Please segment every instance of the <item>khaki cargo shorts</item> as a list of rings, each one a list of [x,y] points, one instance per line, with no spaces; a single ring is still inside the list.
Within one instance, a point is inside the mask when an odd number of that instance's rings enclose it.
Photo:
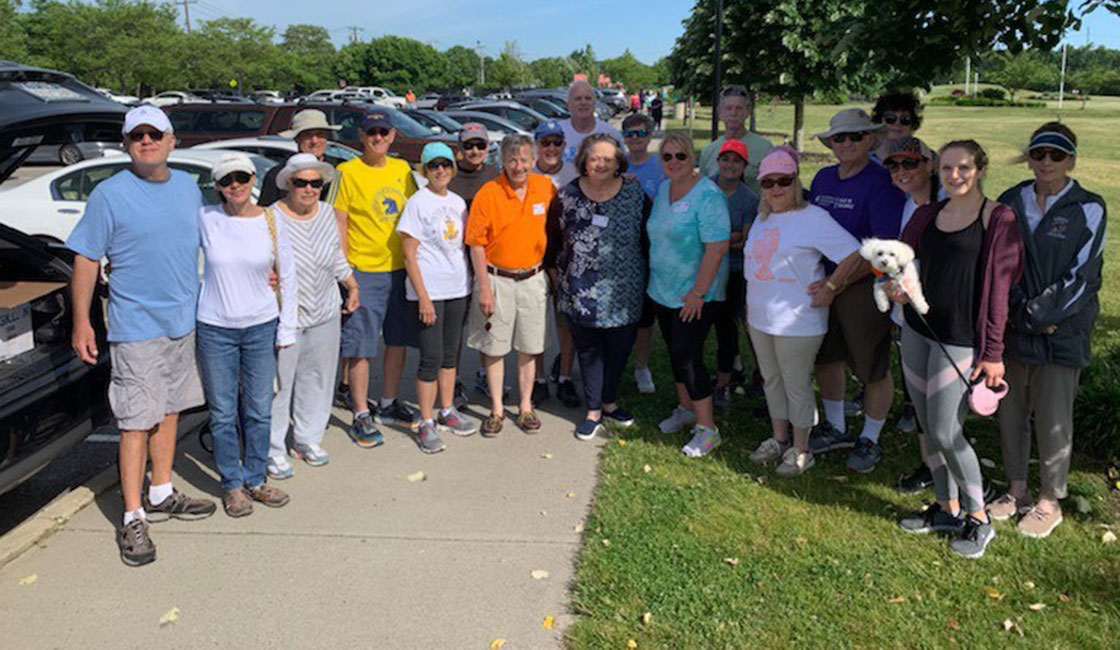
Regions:
[[[205,401],[195,357],[195,332],[176,339],[165,337],[133,342],[110,343],[111,375],[108,396],[112,411],[121,431],[147,431],[157,426],[165,416],[202,405]]]
[[[471,307],[469,311],[467,346],[490,357],[503,357],[513,350],[526,354],[535,355],[544,353],[547,327],[548,287],[545,271],[541,271],[530,278],[520,281],[490,273],[489,277],[494,297],[494,311],[489,319],[485,317],[477,304],[481,293],[476,278]]]

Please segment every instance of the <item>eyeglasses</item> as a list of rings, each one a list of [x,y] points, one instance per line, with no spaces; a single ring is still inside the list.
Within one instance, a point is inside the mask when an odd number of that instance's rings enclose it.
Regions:
[[[782,187],[789,187],[794,183],[795,177],[793,176],[783,176],[775,178],[766,178],[760,181],[760,186],[765,189],[771,189],[776,185]]]
[[[228,187],[235,182],[239,184],[247,184],[250,180],[252,176],[251,174],[243,171],[235,171],[226,175],[217,181],[219,186],[224,187]]]
[[[564,138],[560,137],[546,137],[539,140],[540,146],[545,147],[563,147],[565,143]]]
[[[623,131],[624,138],[643,138],[648,137],[650,133],[648,129],[629,129]]]
[[[294,187],[299,188],[304,188],[309,186],[318,189],[323,187],[324,183],[323,179],[308,179],[292,178],[291,181]]]
[[[842,133],[836,134],[831,137],[831,141],[835,144],[839,144],[849,140],[854,143],[857,142],[861,142],[864,138],[864,134],[859,132],[855,133]]]
[[[164,136],[163,132],[156,130],[134,130],[127,135],[131,142],[143,142],[144,136],[148,136],[149,139],[154,142],[158,142],[162,140]]]
[[[1049,156],[1052,162],[1059,163],[1065,160],[1070,155],[1065,152],[1055,149],[1047,147],[1043,147],[1030,150],[1028,154],[1031,159],[1035,161],[1042,161],[1045,157]]]
[[[441,168],[450,169],[453,164],[450,160],[442,158],[429,161],[425,164],[426,168],[433,171]]]
[[[668,153],[663,153],[661,157],[662,157],[663,161],[668,162],[674,159],[674,158],[679,161],[683,161],[688,158],[688,154],[685,152],[678,152],[674,154]]]
[[[882,117],[882,121],[887,124],[893,124],[897,123],[903,126],[910,126],[914,120],[908,115],[904,114],[900,115],[893,113],[884,113]]]
[[[885,161],[884,164],[885,169],[891,172],[897,171],[900,168],[907,170],[916,170],[923,160],[910,158],[898,160],[892,158]]]
[[[461,146],[464,151],[468,151],[473,149],[484,150],[488,149],[488,143],[484,141],[480,140],[471,140],[461,144]]]
[[[373,127],[366,132],[367,136],[372,137],[376,135],[383,137],[387,137],[391,130],[381,127]]]

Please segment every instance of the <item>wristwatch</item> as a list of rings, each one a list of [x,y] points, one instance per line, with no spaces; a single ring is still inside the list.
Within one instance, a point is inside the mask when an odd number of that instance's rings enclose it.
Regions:
[[[825,286],[833,292],[835,293],[839,291],[839,287],[838,287],[829,279],[830,280],[826,280]]]

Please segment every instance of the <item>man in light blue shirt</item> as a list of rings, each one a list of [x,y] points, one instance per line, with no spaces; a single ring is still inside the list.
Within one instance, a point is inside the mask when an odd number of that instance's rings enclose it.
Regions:
[[[155,561],[156,549],[148,534],[148,521],[206,518],[217,510],[213,501],[191,498],[172,488],[171,481],[179,412],[204,403],[195,361],[195,312],[198,295],[199,210],[203,198],[194,180],[183,172],[170,170],[166,162],[175,142],[172,126],[162,110],[143,105],[128,112],[122,131],[131,166],[99,184],[90,195],[84,214],[66,243],[76,253],[71,287],[73,308],[72,347],[85,363],[96,364],[99,352],[89,314],[101,258],[107,258],[111,266],[108,313],[111,371],[109,401],[121,432],[120,474],[124,508],[123,524],[116,533],[122,562],[135,567]],[[152,464],[151,486],[146,494],[141,494],[148,457]]]

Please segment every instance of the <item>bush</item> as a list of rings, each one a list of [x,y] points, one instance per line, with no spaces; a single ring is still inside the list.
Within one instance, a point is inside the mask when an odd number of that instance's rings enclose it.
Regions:
[[[1120,356],[1120,345],[1115,345],[1095,355],[1091,364],[1081,375],[1080,387],[1075,403],[1074,414],[1075,442],[1080,452],[1098,459],[1120,458],[1120,428],[1116,416],[1116,405],[1120,403]]]
[[[991,87],[985,88],[979,91],[978,95],[982,98],[987,98],[997,100],[1002,100],[1006,99],[1006,93],[1003,89]]]
[[[1041,102],[1034,102],[1012,101],[1004,99],[995,99],[984,97],[964,97],[955,99],[955,105],[969,107],[1012,107],[1035,108],[1045,108],[1045,103]]]

